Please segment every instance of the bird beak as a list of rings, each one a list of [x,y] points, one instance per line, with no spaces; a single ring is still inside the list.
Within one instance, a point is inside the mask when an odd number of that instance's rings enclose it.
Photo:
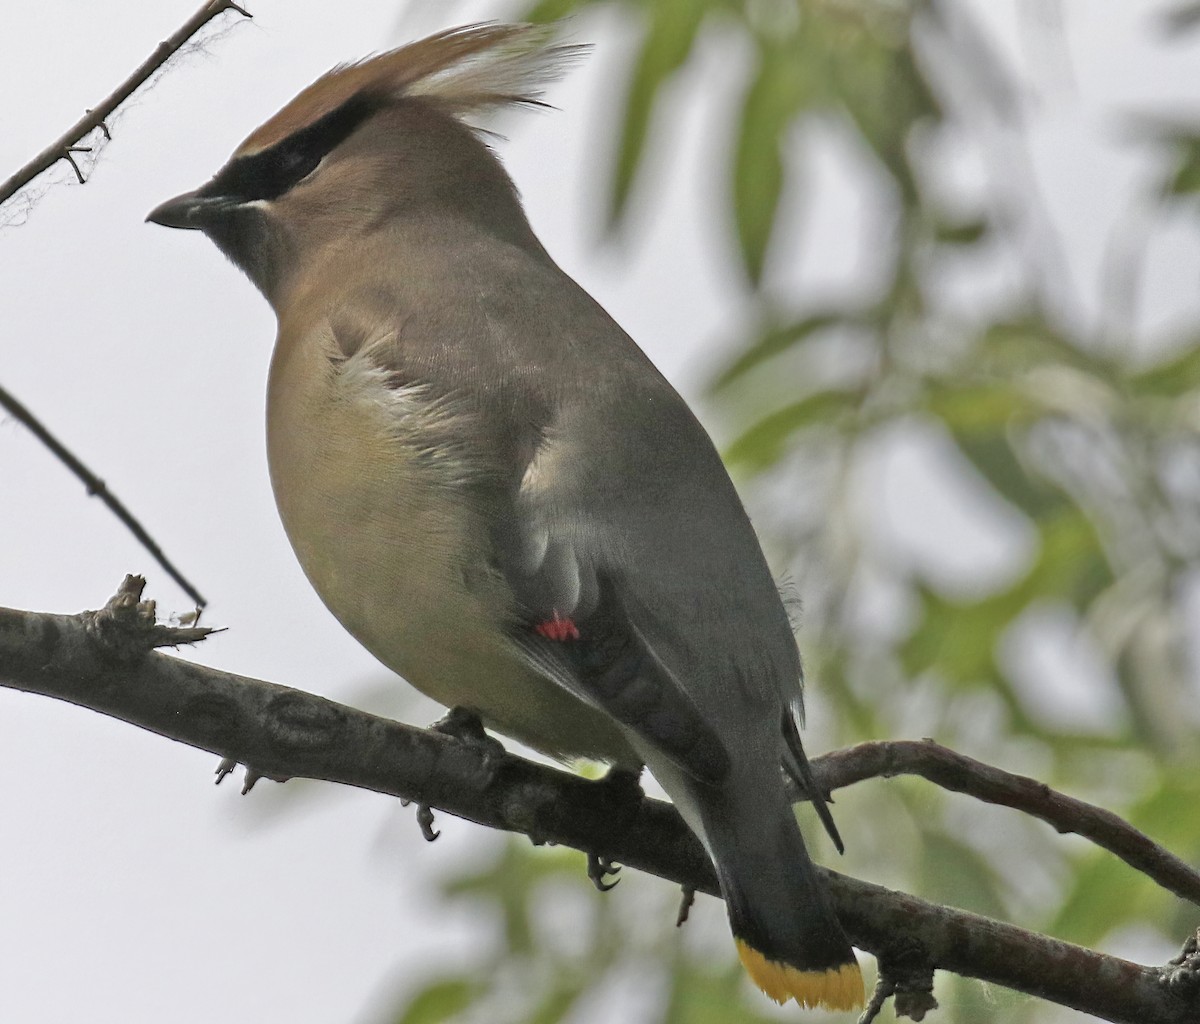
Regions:
[[[204,195],[202,190],[195,190],[175,197],[159,205],[147,215],[146,221],[173,228],[203,230],[216,215],[229,209],[230,204],[228,199],[218,196]]]

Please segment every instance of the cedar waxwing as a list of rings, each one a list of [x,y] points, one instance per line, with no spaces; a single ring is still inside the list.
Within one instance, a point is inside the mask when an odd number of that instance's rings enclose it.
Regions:
[[[550,45],[545,28],[484,25],[454,29],[324,75],[248,137],[208,185],[160,205],[147,219],[166,226],[200,229],[245,272],[271,303],[280,324],[268,382],[268,451],[273,489],[284,525],[304,571],[333,614],[375,656],[429,696],[559,759],[590,758],[635,771],[650,767],[714,862],[740,957],[756,984],[772,999],[847,1010],[864,1002],[861,971],[800,837],[783,772],[805,788],[837,839],[800,747],[801,665],[789,619],[743,507],[711,441],[683,401],[621,328],[551,260],[530,228],[512,180],[466,117],[515,104],[531,104],[582,48]]]

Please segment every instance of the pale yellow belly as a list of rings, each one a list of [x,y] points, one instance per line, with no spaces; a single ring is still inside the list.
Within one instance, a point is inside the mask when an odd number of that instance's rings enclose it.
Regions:
[[[584,757],[630,765],[639,763],[615,722],[527,668],[505,638],[504,628],[512,606],[511,595],[502,578],[488,569],[487,532],[460,490],[441,476],[436,461],[417,456],[411,447],[399,442],[376,404],[307,395],[299,388],[283,389],[277,359],[271,383],[268,447],[273,487],[283,523],[306,575],[337,619],[378,659],[439,704],[471,708],[495,729],[558,758]]]

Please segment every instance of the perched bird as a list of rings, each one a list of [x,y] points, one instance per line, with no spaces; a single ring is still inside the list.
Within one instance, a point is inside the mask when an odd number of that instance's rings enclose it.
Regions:
[[[561,759],[589,758],[636,771],[648,765],[713,859],[740,957],[755,982],[774,1000],[849,1009],[863,1002],[861,972],[797,828],[783,772],[802,784],[832,827],[800,746],[801,666],[791,626],[751,525],[713,444],[687,406],[623,330],[549,256],[531,230],[511,179],[469,118],[510,105],[537,104],[541,89],[579,55],[580,47],[552,45],[547,30],[529,26],[477,25],[445,31],[388,53],[331,70],[250,135],[207,185],[158,206],[149,221],[203,231],[260,289],[278,316],[278,334],[269,376],[267,434],[272,485],[283,523],[305,573],[335,616],[374,655],[434,700],[475,713],[490,727]]]

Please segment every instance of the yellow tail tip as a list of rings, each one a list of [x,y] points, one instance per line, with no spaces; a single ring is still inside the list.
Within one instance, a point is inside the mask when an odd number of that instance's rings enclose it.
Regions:
[[[735,939],[741,962],[756,985],[772,1000],[781,1005],[793,998],[801,1007],[812,1008],[822,1007],[833,1010],[851,1010],[863,1007],[865,1000],[865,989],[860,969],[856,961],[825,970],[806,971],[781,962],[769,959],[740,939]]]

